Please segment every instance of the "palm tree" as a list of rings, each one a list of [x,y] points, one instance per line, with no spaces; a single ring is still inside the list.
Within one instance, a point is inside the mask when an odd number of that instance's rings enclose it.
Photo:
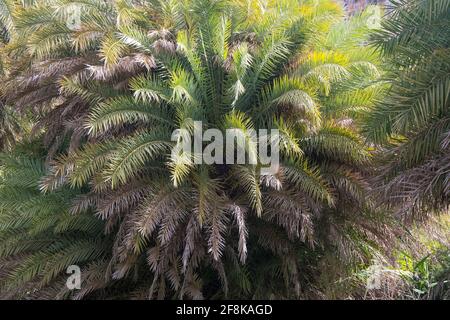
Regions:
[[[408,220],[415,217],[423,218],[434,212],[438,213],[448,208],[450,191],[450,121],[449,104],[450,82],[449,74],[450,62],[449,39],[450,1],[445,0],[417,1],[409,1],[398,0],[392,2],[393,6],[388,18],[383,23],[382,28],[374,37],[374,42],[382,51],[392,66],[388,78],[391,87],[384,100],[373,109],[366,126],[369,138],[376,143],[382,144],[385,149],[382,155],[383,164],[379,172],[379,186],[384,199],[390,202],[403,217]]]
[[[128,282],[138,276],[142,286],[130,285],[137,297],[162,298],[170,296],[196,298],[229,296],[252,297],[298,297],[309,289],[301,286],[311,280],[308,267],[317,262],[325,252],[338,252],[341,258],[367,258],[372,251],[386,244],[381,241],[384,223],[367,195],[370,188],[366,181],[372,154],[353,124],[361,119],[361,112],[371,107],[383,86],[378,85],[377,55],[363,47],[367,32],[364,15],[355,17],[353,29],[348,22],[338,22],[343,13],[333,1],[322,1],[318,7],[313,0],[298,5],[297,1],[268,2],[264,7],[259,1],[150,1],[137,6],[128,1],[107,2],[95,0],[79,1],[84,13],[75,31],[64,24],[72,1],[58,0],[18,10],[14,15],[14,35],[3,54],[20,62],[12,66],[3,94],[10,105],[36,111],[36,130],[47,149],[45,156],[51,166],[39,183],[42,199],[68,193],[62,204],[77,218],[92,212],[102,220],[111,243],[81,250],[75,259],[66,244],[60,244],[68,256],[55,269],[34,271],[33,267],[12,267],[6,278],[17,279],[16,272],[29,275],[16,281],[22,285],[37,279],[56,280],[68,262],[79,262],[88,268],[92,264],[111,281],[99,288]],[[265,177],[260,174],[261,164],[195,164],[193,154],[177,150],[183,142],[183,136],[172,142],[171,132],[181,128],[193,136],[194,121],[202,121],[204,128],[240,128],[250,145],[250,129],[278,129],[280,133],[281,164],[276,172]],[[55,219],[52,207],[44,211]],[[53,223],[44,230],[54,232]],[[33,181],[31,193],[37,192]]]

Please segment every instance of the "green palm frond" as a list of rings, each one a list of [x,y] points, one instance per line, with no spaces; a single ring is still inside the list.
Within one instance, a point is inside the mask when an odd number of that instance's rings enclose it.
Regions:
[[[14,1],[8,0],[4,0],[0,1],[0,22],[1,24],[7,31],[9,33],[13,32],[14,28],[14,20],[13,16],[14,8],[15,4]]]
[[[289,185],[294,186],[303,192],[307,194],[316,201],[320,202],[324,202],[333,207],[334,201],[333,196],[330,191],[330,187],[329,187],[317,168],[312,168],[305,162],[296,161],[298,162],[287,163],[283,164],[282,170],[284,178]]]
[[[165,110],[160,107],[160,106],[145,102],[137,102],[132,97],[126,96],[113,98],[98,105],[91,113],[87,125],[90,134],[94,136],[106,132],[115,127],[141,122],[152,123],[152,122],[161,123],[168,126],[170,123],[169,119]]]
[[[119,142],[117,149],[112,155],[105,173],[107,181],[111,181],[111,186],[114,187],[120,183],[124,183],[136,174],[139,169],[144,167],[145,163],[157,157],[162,157],[166,156],[172,144],[166,140],[167,135],[159,132],[142,132],[130,137],[126,138]]]
[[[307,153],[313,154],[317,157],[322,157],[329,158],[346,163],[350,163],[356,165],[361,165],[365,164],[370,160],[371,156],[367,148],[363,148],[363,143],[361,137],[360,137],[349,129],[332,124],[330,124],[318,130],[317,134],[301,141],[302,149]]]

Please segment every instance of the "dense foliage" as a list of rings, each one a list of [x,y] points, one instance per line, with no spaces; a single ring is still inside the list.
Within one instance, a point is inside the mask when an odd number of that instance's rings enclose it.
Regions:
[[[450,22],[449,1],[395,1],[396,6],[384,22],[382,30],[374,35],[375,44],[384,52],[389,62],[389,71],[387,77],[391,85],[388,95],[375,109],[369,118],[367,125],[368,136],[377,143],[384,143],[385,149],[382,155],[383,168],[380,175],[383,179],[382,188],[388,200],[393,200],[397,206],[397,210],[407,218],[417,215],[439,212],[448,208],[450,187],[449,167],[450,163],[450,114],[449,105],[450,83]]]
[[[448,99],[449,89],[448,23],[450,1],[398,1],[378,30],[374,31],[372,9],[347,18],[337,1],[293,1],[222,0],[148,1],[56,0],[26,1],[0,0],[0,21],[2,28],[2,60],[0,190],[0,296],[4,298],[150,298],[218,299],[223,298],[317,298],[341,296],[327,292],[329,285],[350,272],[366,268],[377,256],[396,262],[393,250],[413,219],[448,210],[450,188]],[[199,155],[179,149],[188,137],[179,134],[174,141],[172,134],[177,128],[194,136],[194,121],[201,121],[204,129],[241,129],[245,137],[247,154],[252,153],[251,129],[278,129],[280,133],[280,164],[272,175],[261,175],[262,164],[198,164],[193,160]],[[82,267],[82,289],[69,291],[65,285],[68,265]],[[357,298],[363,296],[360,282],[351,288]],[[74,4],[81,14],[73,26]],[[439,251],[446,255],[442,236]],[[398,219],[398,212],[411,219]],[[439,272],[446,275],[445,263]]]

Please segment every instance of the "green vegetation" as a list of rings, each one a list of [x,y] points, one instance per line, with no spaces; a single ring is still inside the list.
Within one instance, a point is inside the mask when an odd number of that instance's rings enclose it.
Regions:
[[[450,199],[450,0],[397,0],[380,25],[373,22],[375,7],[347,18],[338,1],[291,0],[275,1],[241,0],[52,0],[28,1],[0,0],[1,53],[0,127],[0,298],[41,299],[296,299],[351,298],[436,299],[449,297],[450,261],[449,207]],[[194,121],[201,121],[204,129],[239,129],[244,133],[247,153],[251,153],[251,130],[278,129],[280,133],[280,163],[275,173],[261,175],[261,164],[196,164],[193,154],[181,150],[183,134],[172,140],[174,129],[194,135]],[[66,268],[78,264],[82,275],[81,289],[68,290]],[[366,287],[372,277],[380,284],[375,288]]]

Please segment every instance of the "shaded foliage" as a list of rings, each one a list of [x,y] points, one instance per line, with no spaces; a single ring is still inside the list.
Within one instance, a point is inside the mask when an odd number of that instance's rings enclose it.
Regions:
[[[432,1],[392,1],[393,6],[390,11],[389,18],[383,21],[382,29],[373,36],[373,41],[384,53],[392,68],[387,76],[390,86],[388,95],[371,112],[366,127],[368,135],[375,143],[381,143],[384,149],[381,155],[380,182],[380,189],[384,199],[390,202],[405,219],[418,218],[426,218],[426,214],[437,213],[447,210],[449,204],[450,180],[449,169],[450,145],[449,141],[450,120],[449,115],[450,71],[449,38],[450,1],[434,0]]]

